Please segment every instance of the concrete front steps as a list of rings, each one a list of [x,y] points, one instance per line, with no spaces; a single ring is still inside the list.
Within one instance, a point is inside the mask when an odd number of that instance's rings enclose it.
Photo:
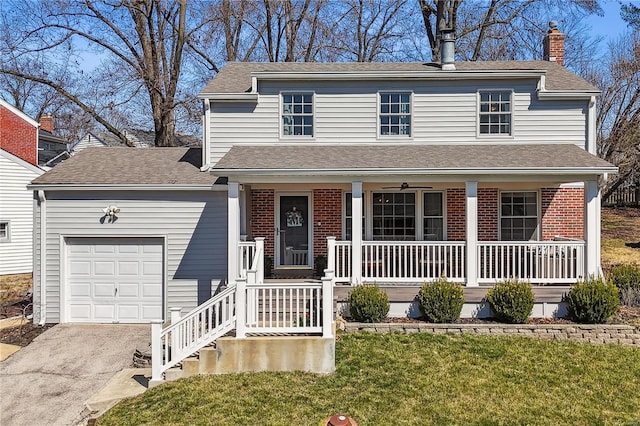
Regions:
[[[180,367],[171,368],[165,372],[165,381],[172,381],[200,374],[222,374],[244,372],[275,371],[302,371],[323,374],[333,373],[335,369],[335,340],[331,338],[323,338],[319,336],[251,336],[241,339],[229,336],[217,339],[215,347],[206,347],[200,350],[198,356],[191,357],[183,360]]]

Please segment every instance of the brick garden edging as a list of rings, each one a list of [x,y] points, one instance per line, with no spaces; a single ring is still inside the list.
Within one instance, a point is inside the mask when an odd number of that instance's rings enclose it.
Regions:
[[[343,329],[347,332],[364,331],[382,333],[396,332],[406,334],[421,332],[437,334],[447,334],[506,335],[514,335],[550,339],[573,340],[571,341],[605,344],[613,343],[640,347],[640,328],[626,325],[557,324],[443,324],[421,323],[366,323],[346,322]]]

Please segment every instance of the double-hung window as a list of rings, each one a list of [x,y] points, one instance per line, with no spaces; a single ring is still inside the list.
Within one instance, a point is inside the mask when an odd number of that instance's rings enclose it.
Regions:
[[[508,136],[512,134],[512,107],[511,103],[512,93],[509,91],[481,91],[479,94],[479,135],[499,135]]]
[[[313,100],[313,94],[309,93],[284,93],[282,96],[282,136],[294,136],[313,137],[314,133]]]
[[[444,240],[444,211],[443,192],[425,192],[423,195],[423,225],[424,239],[428,241],[440,241]]]
[[[410,93],[379,93],[379,130],[380,136],[411,136],[411,97]]]
[[[350,241],[352,238],[352,228],[353,230],[352,221],[352,193],[348,192],[349,193],[345,193],[345,204],[344,202],[345,209],[344,213],[345,221],[345,227],[344,240]],[[363,238],[365,233],[365,210],[366,212],[365,203],[365,197],[363,197],[362,216],[362,232]]]
[[[10,240],[10,223],[7,221],[0,221],[0,242],[9,242]]]
[[[401,192],[395,193],[382,192],[378,193],[373,193],[373,240],[394,240],[398,241],[407,240],[415,240],[416,230],[416,223],[415,204],[416,194],[411,192]]]
[[[537,192],[501,192],[501,211],[500,226],[501,240],[508,241],[523,241],[536,240],[538,233],[538,217],[537,196]]]

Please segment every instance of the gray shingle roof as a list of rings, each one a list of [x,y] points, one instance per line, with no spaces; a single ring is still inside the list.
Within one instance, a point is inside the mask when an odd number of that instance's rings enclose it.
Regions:
[[[103,148],[87,148],[58,166],[34,180],[31,184],[78,184],[111,185],[125,184],[138,185],[212,185],[218,178],[209,173],[200,171],[201,161],[201,148],[167,148],[141,149],[125,147],[105,147]]]
[[[200,95],[215,93],[243,93],[251,90],[251,73],[263,71],[278,72],[369,72],[402,71],[411,72],[420,71],[437,73],[442,72],[439,65],[414,62],[398,63],[375,62],[369,63],[316,63],[312,62],[298,63],[267,63],[245,62],[230,62],[210,81],[202,91]],[[476,62],[459,62],[455,64],[458,71],[509,71],[520,70],[524,71],[539,70],[546,70],[546,89],[551,90],[591,91],[599,90],[585,80],[569,71],[555,62],[547,61],[480,61]]]
[[[414,169],[446,169],[450,170],[465,169],[521,169],[525,168],[544,169],[590,169],[615,168],[610,164],[575,145],[565,144],[547,144],[543,145],[523,144],[501,144],[494,145],[306,145],[259,146],[255,145],[235,146],[213,167],[222,175],[235,169],[274,170],[282,169],[296,171],[313,169],[321,170]]]

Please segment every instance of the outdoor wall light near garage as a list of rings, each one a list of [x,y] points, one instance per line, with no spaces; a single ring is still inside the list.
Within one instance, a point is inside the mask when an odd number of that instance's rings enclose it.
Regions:
[[[116,219],[117,219],[116,215],[120,212],[120,208],[117,207],[117,206],[111,205],[102,210],[104,213],[104,218],[108,218],[112,222]]]

